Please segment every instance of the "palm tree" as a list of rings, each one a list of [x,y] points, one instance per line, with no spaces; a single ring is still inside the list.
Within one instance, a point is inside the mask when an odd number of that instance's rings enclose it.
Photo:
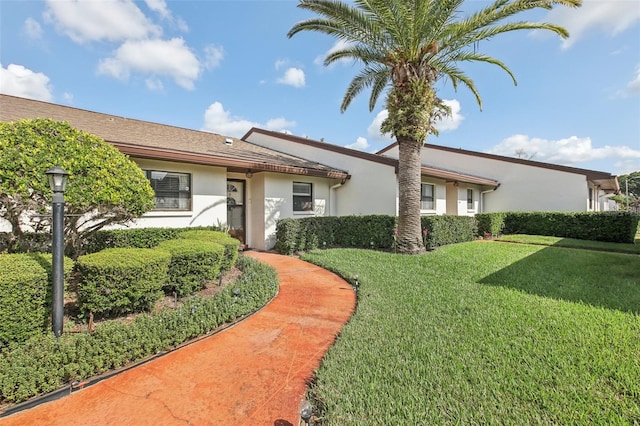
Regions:
[[[514,75],[502,61],[478,52],[478,43],[502,33],[518,30],[549,30],[566,39],[568,32],[563,28],[552,24],[521,21],[505,22],[509,18],[521,12],[539,8],[550,9],[557,5],[579,7],[582,0],[495,0],[493,4],[467,16],[461,16],[460,10],[465,0],[354,0],[353,5],[334,0],[301,0],[297,7],[314,12],[320,16],[296,23],[287,34],[289,38],[302,31],[314,31],[327,34],[345,42],[342,48],[328,54],[324,62],[326,66],[343,59],[351,59],[363,65],[360,73],[353,78],[344,96],[341,106],[342,113],[362,90],[370,88],[369,110],[373,111],[380,95],[386,91],[387,118],[380,129],[396,138],[399,149],[398,183],[399,187],[398,246],[400,253],[412,254],[424,251],[420,221],[421,149],[430,133],[434,133],[437,120],[448,114],[449,110],[437,96],[434,86],[439,79],[449,79],[456,90],[460,83],[470,89],[481,108],[481,99],[473,81],[458,66],[465,62],[484,62],[500,67],[516,82]]]

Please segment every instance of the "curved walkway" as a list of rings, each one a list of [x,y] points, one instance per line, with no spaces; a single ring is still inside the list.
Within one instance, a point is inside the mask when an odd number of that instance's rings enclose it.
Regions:
[[[336,336],[355,310],[356,296],[350,285],[334,274],[316,266],[294,258],[270,253],[250,252],[246,254],[271,265],[277,270],[280,282],[280,293],[263,309],[235,326],[62,398],[1,419],[1,425],[248,425],[297,426],[299,421],[298,405],[307,388],[307,383]]]

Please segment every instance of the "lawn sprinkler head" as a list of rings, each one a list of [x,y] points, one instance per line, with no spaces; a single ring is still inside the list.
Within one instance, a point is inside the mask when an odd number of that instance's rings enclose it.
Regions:
[[[310,424],[310,419],[312,415],[312,407],[309,401],[305,399],[300,402],[299,406],[299,410],[301,419],[305,422],[306,426]]]

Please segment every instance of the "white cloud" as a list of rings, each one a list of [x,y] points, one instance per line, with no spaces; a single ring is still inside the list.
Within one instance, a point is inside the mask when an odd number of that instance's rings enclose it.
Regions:
[[[24,25],[24,31],[27,36],[32,39],[41,39],[43,31],[41,25],[37,21],[30,17],[25,20]]]
[[[636,0],[611,0],[607,1],[597,0],[583,0],[582,6],[576,9],[564,7],[555,8],[549,12],[544,20],[564,27],[569,31],[570,37],[563,41],[562,48],[569,48],[580,39],[589,35],[593,36],[598,30],[610,36],[614,36],[630,28],[640,20],[640,9]]]
[[[0,63],[0,93],[44,101],[53,101],[52,89],[49,77],[42,73],[38,73],[28,69],[21,65],[9,64],[6,70]]]
[[[305,75],[304,71],[298,68],[292,67],[286,70],[283,77],[279,78],[277,81],[278,83],[292,86],[298,88],[305,86]]]
[[[160,91],[164,90],[164,86],[161,80],[157,78],[153,77],[150,77],[145,80],[145,84],[148,89],[152,91]]]
[[[349,42],[342,40],[338,40],[329,50],[324,53],[317,56],[314,60],[314,64],[320,66],[324,65],[324,61],[327,56],[333,52],[347,48],[350,44]],[[350,59],[342,59],[337,63],[348,64],[353,61]]]
[[[513,157],[518,152],[526,153],[527,157],[532,156],[532,160],[565,165],[572,165],[576,163],[607,159],[618,159],[622,161],[640,161],[640,151],[626,146],[606,146],[599,148],[592,147],[592,140],[588,137],[580,138],[576,136],[555,140],[550,140],[539,138],[532,138],[526,135],[514,135],[507,138],[486,152]]]
[[[48,0],[46,10],[44,14],[45,20],[54,24],[59,31],[65,34],[77,43],[106,40],[111,41],[118,41],[136,39],[141,39],[160,36],[162,32],[161,28],[151,22],[131,0],[88,0],[62,1]]]
[[[451,108],[451,115],[441,120],[436,124],[436,128],[440,131],[456,130],[464,119],[464,116],[460,114],[461,108],[459,101],[455,100],[448,100],[444,99],[443,103]],[[392,141],[394,140],[392,136],[388,134],[384,135],[380,133],[380,128],[383,122],[388,116],[388,111],[385,109],[378,113],[367,129],[367,136],[377,140],[388,141]]]
[[[287,65],[288,65],[289,61],[290,60],[284,59],[277,59],[274,65],[276,70],[279,70]]]
[[[380,130],[382,123],[388,116],[388,110],[384,109],[378,113],[372,122],[367,129],[367,135],[372,138],[378,140],[391,141],[394,139],[388,134],[381,134]]]
[[[358,137],[356,141],[356,142],[347,145],[344,147],[348,148],[361,151],[366,151],[367,148],[369,148],[369,145],[366,138],[362,137]]]
[[[183,19],[174,17],[172,13],[168,8],[166,2],[163,0],[145,0],[147,7],[151,10],[155,12],[164,20],[170,22],[173,26],[177,27],[180,31],[187,32],[189,27]]]
[[[63,94],[63,98],[66,104],[72,104],[74,99],[74,95],[70,93],[66,92],[64,92]]]
[[[224,50],[222,46],[217,46],[212,44],[205,47],[205,59],[204,64],[207,69],[217,68],[220,64],[224,56]]]
[[[639,65],[636,69],[635,77],[627,84],[627,90],[628,94],[640,94],[640,67]]]
[[[226,111],[220,102],[215,102],[209,106],[204,115],[204,124],[202,130],[216,133],[228,136],[240,137],[253,127],[267,128],[268,130],[290,132],[285,128],[290,127],[294,127],[297,123],[281,118],[270,119],[265,125],[238,117],[230,115],[230,112]]]
[[[180,87],[190,90],[194,89],[194,81],[199,77],[202,67],[196,56],[185,44],[183,38],[176,38],[169,40],[153,40],[127,41],[116,50],[114,57],[101,60],[98,69],[98,73],[108,75],[120,79],[127,79],[131,71],[171,77]]]
[[[445,131],[454,130],[458,128],[464,119],[464,116],[460,114],[461,108],[460,104],[458,100],[448,100],[444,99],[443,103],[450,108],[450,115],[442,119],[436,123],[435,127],[440,131]]]

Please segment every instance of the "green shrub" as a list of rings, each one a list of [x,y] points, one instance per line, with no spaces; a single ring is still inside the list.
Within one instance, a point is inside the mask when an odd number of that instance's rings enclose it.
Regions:
[[[504,227],[504,223],[505,217],[507,213],[501,212],[495,213],[479,213],[475,215],[477,221],[478,227],[478,234],[481,236],[487,236],[485,235],[496,236],[501,235]]]
[[[214,231],[219,229],[216,227],[195,227],[193,228],[137,228],[106,230],[101,230],[92,235],[87,241],[86,252],[91,253],[97,252],[109,248],[153,248],[163,241],[179,238],[180,233],[189,230],[205,230]]]
[[[503,233],[508,234],[522,234],[541,235],[572,238],[586,240],[628,243],[633,243],[640,218],[640,215],[627,212],[580,212],[576,213],[568,212],[509,212],[505,214]]]
[[[51,335],[33,337],[22,344],[12,344],[4,351],[0,352],[0,404],[18,403],[38,394],[52,391],[73,380],[83,380],[174,347],[188,340],[207,333],[228,322],[258,310],[276,295],[278,287],[277,275],[274,269],[253,259],[241,256],[236,265],[244,272],[236,282],[209,298],[194,297],[187,300],[184,305],[174,310],[164,310],[155,315],[142,314],[129,324],[116,321],[108,321],[97,326],[94,334],[81,333],[63,334],[58,341]]]
[[[283,254],[291,254],[295,252],[327,247],[349,247],[390,249],[393,244],[393,231],[396,220],[395,216],[381,215],[367,215],[365,216],[315,217],[297,219],[286,218],[278,221],[276,227],[276,241],[275,250]]]
[[[46,270],[34,259],[27,254],[2,254],[0,258],[0,299],[1,303],[0,316],[0,347],[12,341],[25,341],[28,337],[42,333],[46,319],[46,298],[48,282]]]
[[[427,249],[445,245],[475,240],[477,235],[477,223],[475,218],[471,216],[455,216],[444,215],[440,216],[422,216],[421,221],[425,245]],[[425,236],[424,230],[427,231]]]
[[[223,246],[217,243],[193,239],[176,239],[162,242],[157,246],[157,250],[165,251],[171,253],[171,260],[169,265],[168,278],[166,289],[175,293],[180,297],[192,294],[201,289],[205,281],[217,278],[220,272],[225,250]]]
[[[224,247],[224,254],[221,265],[220,271],[223,273],[229,270],[234,266],[238,256],[240,241],[223,232],[200,229],[184,231],[179,234],[180,238],[194,239],[218,243]]]
[[[166,281],[171,255],[165,251],[150,249],[119,248],[107,250],[79,257],[77,261],[77,268],[80,274],[80,281],[78,287],[78,306],[84,313],[91,312],[103,315],[119,314],[149,310],[163,296],[162,287]]]

